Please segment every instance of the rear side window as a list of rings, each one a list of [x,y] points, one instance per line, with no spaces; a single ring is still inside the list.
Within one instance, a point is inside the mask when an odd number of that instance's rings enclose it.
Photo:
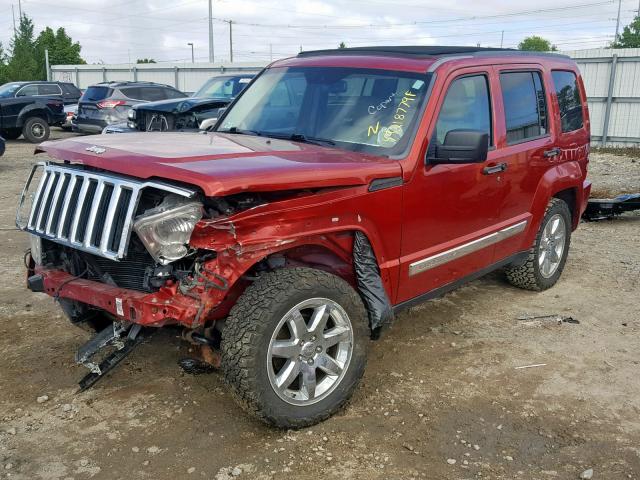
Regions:
[[[27,85],[23,87],[17,92],[16,96],[22,97],[23,96],[35,96],[39,94],[38,91],[38,86],[34,84],[30,85]]]
[[[102,86],[89,86],[82,97],[81,101],[99,101],[109,97],[112,93],[112,89]]]
[[[39,83],[38,88],[39,95],[59,95],[62,93],[60,88],[58,85],[54,84],[40,84]]]
[[[74,85],[70,83],[63,83],[61,84],[63,91],[67,94],[68,94],[76,96],[80,96],[81,94],[80,90]]]
[[[489,134],[489,142],[492,146],[490,98],[486,75],[475,75],[460,78],[453,81],[448,90],[439,115],[436,125],[435,135],[438,143],[443,143],[448,132],[454,130],[474,130]]]
[[[581,98],[575,73],[568,71],[552,71],[552,76],[560,110],[562,132],[565,133],[581,129],[583,126],[583,115]]]
[[[545,96],[540,72],[509,72],[500,74],[500,80],[504,104],[507,135],[507,143],[512,144],[534,139],[546,134],[548,130],[547,110]]]
[[[161,87],[128,87],[126,88],[122,88],[121,91],[124,95],[131,99],[145,101],[155,101],[164,100],[167,98],[165,94],[165,89]]]

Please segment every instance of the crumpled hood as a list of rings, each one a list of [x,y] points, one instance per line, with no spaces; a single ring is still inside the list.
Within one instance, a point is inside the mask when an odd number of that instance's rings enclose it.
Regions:
[[[142,110],[177,114],[186,112],[199,107],[221,108],[229,104],[230,100],[226,98],[196,97],[187,97],[185,98],[172,99],[138,104],[133,107],[134,110],[138,111]]]
[[[135,133],[124,135],[102,135],[78,137],[57,141],[44,142],[36,148],[36,153],[45,152],[55,160],[81,164],[143,179],[161,179],[179,181],[200,187],[206,196],[218,196],[250,191],[254,192],[312,188],[365,185],[375,179],[402,176],[399,162],[386,158],[296,142],[236,134],[170,132],[172,133]]]

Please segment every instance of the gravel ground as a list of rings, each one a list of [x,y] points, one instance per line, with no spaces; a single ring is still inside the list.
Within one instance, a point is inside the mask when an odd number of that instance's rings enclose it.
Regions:
[[[15,140],[0,161],[0,260],[3,273],[0,290],[0,478],[23,479],[246,479],[414,479],[569,479],[588,478],[612,480],[640,478],[640,229],[640,215],[628,214],[613,221],[583,224],[574,235],[567,267],[557,287],[540,294],[509,287],[498,272],[399,316],[393,329],[372,345],[365,379],[348,407],[331,419],[313,428],[287,432],[270,429],[246,417],[232,400],[219,374],[191,376],[182,373],[176,362],[190,352],[176,330],[159,331],[95,388],[78,395],[75,383],[85,372],[73,363],[73,353],[89,334],[70,326],[49,297],[25,290],[22,260],[27,238],[13,228],[14,207],[32,161],[33,146]],[[590,168],[595,193],[610,194],[640,190],[640,158],[593,153]],[[573,317],[579,324],[518,318],[553,314]],[[68,135],[55,130],[56,138]]]

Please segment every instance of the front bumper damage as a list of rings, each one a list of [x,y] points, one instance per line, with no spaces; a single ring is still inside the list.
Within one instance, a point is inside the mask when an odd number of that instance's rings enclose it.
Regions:
[[[178,283],[169,282],[155,293],[148,293],[125,289],[99,282],[75,277],[65,271],[35,266],[32,271],[27,283],[34,292],[41,286],[43,292],[55,298],[63,298],[78,301],[108,312],[119,320],[151,327],[159,327],[170,324],[181,324],[189,328],[196,328],[204,322],[203,314],[222,301],[226,292],[222,289],[208,288],[201,282],[186,294],[181,291]],[[211,278],[212,282],[219,281]]]

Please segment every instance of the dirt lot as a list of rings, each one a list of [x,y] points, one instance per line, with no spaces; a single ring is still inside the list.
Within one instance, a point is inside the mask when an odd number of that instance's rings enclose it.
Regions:
[[[176,363],[190,348],[178,338],[178,331],[162,331],[142,346],[108,378],[86,393],[76,394],[76,382],[85,372],[72,361],[75,350],[89,335],[69,326],[50,297],[25,290],[22,258],[27,239],[13,228],[15,204],[32,159],[33,147],[19,141],[9,143],[6,156],[0,159],[0,260],[2,267],[0,292],[0,479],[168,479],[183,478],[226,479],[332,478],[339,479],[575,479],[592,467],[594,479],[640,479],[640,215],[629,215],[615,220],[582,225],[574,236],[567,268],[557,287],[539,294],[513,289],[496,273],[400,316],[390,333],[371,345],[368,371],[350,406],[320,426],[293,432],[272,430],[246,417],[232,400],[218,374],[195,377],[183,374]],[[601,194],[640,190],[640,158],[593,153],[591,167],[594,189]],[[579,319],[579,325],[541,320],[521,321],[519,316],[557,314]]]

